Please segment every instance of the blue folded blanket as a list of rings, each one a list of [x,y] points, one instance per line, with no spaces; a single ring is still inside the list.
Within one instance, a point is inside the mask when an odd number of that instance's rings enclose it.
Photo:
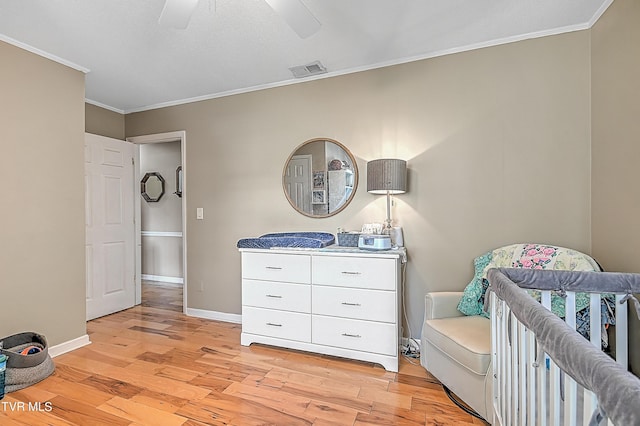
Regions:
[[[283,233],[271,233],[263,235],[259,237],[240,239],[237,243],[237,248],[257,248],[266,249],[276,247],[314,248],[322,248],[335,243],[335,238],[333,234],[321,232],[287,232]]]

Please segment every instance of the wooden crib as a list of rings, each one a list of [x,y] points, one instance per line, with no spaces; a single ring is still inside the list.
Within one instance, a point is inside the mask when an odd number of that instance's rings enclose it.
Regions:
[[[632,274],[512,269],[493,269],[488,274],[491,316],[493,383],[493,419],[487,419],[495,425],[513,426],[520,425],[620,425],[640,425],[640,380],[628,371],[627,302],[632,300],[639,306],[632,293],[640,293],[640,274]],[[602,351],[601,294],[615,294],[615,340],[614,358]],[[590,341],[576,331],[576,292],[589,293],[589,327]],[[565,301],[566,322],[550,312],[551,296],[554,291],[560,293]],[[524,289],[540,290],[540,303]]]

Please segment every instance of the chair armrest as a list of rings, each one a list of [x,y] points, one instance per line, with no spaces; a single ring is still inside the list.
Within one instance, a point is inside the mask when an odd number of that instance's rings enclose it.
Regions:
[[[425,297],[425,320],[465,316],[457,308],[458,304],[462,298],[463,292],[434,292],[430,293],[427,293]]]

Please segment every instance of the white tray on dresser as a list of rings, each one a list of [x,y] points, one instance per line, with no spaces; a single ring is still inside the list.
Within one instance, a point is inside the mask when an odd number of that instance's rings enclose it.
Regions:
[[[378,363],[388,370],[397,372],[400,334],[401,284],[401,268],[407,257],[404,249],[374,252],[340,247],[329,247],[321,249],[240,249],[242,257],[242,324],[241,345],[249,346],[252,342]]]

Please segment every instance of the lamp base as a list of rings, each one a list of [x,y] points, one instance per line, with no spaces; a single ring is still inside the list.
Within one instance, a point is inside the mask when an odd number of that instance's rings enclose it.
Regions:
[[[385,226],[382,232],[382,234],[389,235],[391,234],[392,225],[391,224],[391,198],[390,193],[388,190],[386,195],[387,199],[387,217],[385,221]]]

